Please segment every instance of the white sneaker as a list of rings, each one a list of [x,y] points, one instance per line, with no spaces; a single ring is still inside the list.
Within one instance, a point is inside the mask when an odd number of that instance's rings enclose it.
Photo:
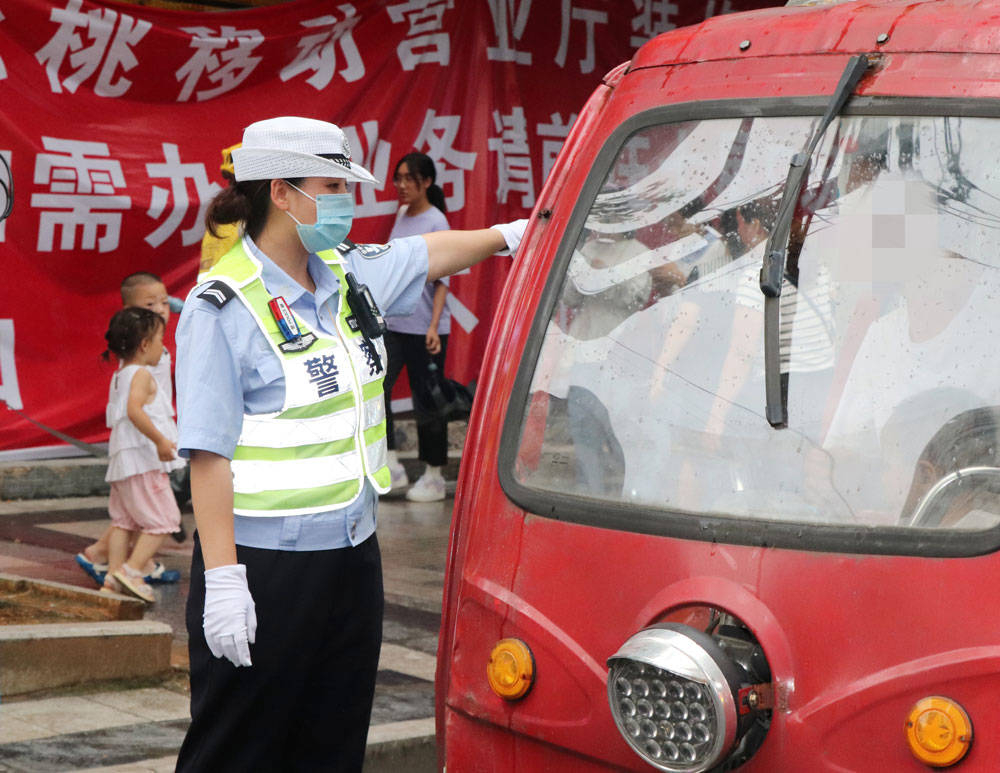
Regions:
[[[389,460],[388,464],[391,478],[390,489],[393,490],[404,488],[409,485],[409,480],[405,469],[401,462],[397,460]]]
[[[406,499],[415,502],[427,502],[440,501],[445,499],[445,482],[442,476],[430,476],[426,473],[406,492]]]

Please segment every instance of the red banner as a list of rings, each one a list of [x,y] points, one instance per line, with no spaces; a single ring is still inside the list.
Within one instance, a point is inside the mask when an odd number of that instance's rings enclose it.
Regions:
[[[353,241],[383,242],[398,204],[390,178],[396,159],[415,148],[435,159],[453,228],[473,228],[527,216],[577,111],[608,70],[629,58],[637,46],[659,32],[721,12],[765,3],[705,0],[679,6],[662,0],[359,0],[343,3],[303,0],[253,10],[195,13],[85,0],[6,0],[0,11],[1,153],[10,166],[10,179],[0,164],[0,181],[13,190],[13,214],[0,224],[0,398],[11,410],[0,408],[0,457],[35,455],[58,442],[23,416],[87,442],[105,441],[104,411],[110,368],[99,359],[107,322],[119,305],[118,284],[125,275],[142,269],[162,276],[171,294],[183,298],[195,282],[205,206],[222,185],[219,150],[240,140],[243,126],[275,115],[300,115],[330,120],[346,129],[355,158],[384,183],[359,187]],[[508,263],[494,258],[452,281],[453,336],[449,348],[449,375],[464,381],[474,378]]]

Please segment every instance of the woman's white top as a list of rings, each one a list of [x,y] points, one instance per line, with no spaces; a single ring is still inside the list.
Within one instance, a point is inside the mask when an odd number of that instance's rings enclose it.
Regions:
[[[421,297],[412,313],[404,316],[385,315],[386,326],[390,331],[424,336],[429,329],[433,313],[433,304],[436,287],[435,282],[426,282]],[[406,214],[406,205],[399,207],[390,236],[390,240],[439,231],[451,230],[444,214],[433,205],[419,215],[411,216]],[[447,300],[438,321],[437,332],[440,336],[450,334],[451,324],[451,314]],[[438,281],[448,286],[450,278],[444,277]]]
[[[109,445],[110,460],[105,480],[109,482],[156,470],[166,472],[183,467],[185,463],[184,459],[176,458],[169,462],[160,462],[154,443],[139,430],[128,417],[127,404],[133,378],[143,365],[128,365],[119,369],[111,379],[106,414],[106,424],[111,430]],[[177,428],[172,418],[172,409],[163,389],[157,386],[153,400],[142,407],[156,428],[175,444],[178,437]]]

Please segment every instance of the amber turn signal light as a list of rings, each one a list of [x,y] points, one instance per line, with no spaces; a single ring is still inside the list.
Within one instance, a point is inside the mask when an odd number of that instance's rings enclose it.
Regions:
[[[534,661],[531,651],[523,641],[515,638],[507,638],[498,642],[492,650],[487,668],[487,675],[490,687],[499,696],[507,700],[516,700],[527,694],[533,684],[534,674]]]
[[[948,767],[960,761],[966,754],[972,741],[973,731],[969,716],[959,704],[948,698],[940,696],[929,696],[918,701],[911,710],[908,716],[905,729],[907,741],[912,752],[919,761],[932,767]]]

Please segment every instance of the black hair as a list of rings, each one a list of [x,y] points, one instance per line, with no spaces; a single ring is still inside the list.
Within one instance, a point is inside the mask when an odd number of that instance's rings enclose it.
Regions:
[[[770,196],[744,202],[737,209],[747,223],[758,222],[768,231],[772,229],[776,219],[779,202]]]
[[[243,223],[246,232],[252,239],[256,239],[264,225],[268,211],[270,199],[270,180],[254,180],[235,182],[224,189],[211,200],[205,212],[205,227],[214,237],[219,238],[217,227],[222,224]]]
[[[436,184],[436,168],[433,160],[425,154],[415,151],[407,154],[398,161],[394,171],[394,176],[398,171],[400,166],[405,163],[411,175],[419,182],[430,180],[430,184],[427,190],[427,197],[430,203],[439,209],[442,213],[447,214],[444,194],[442,188]]]
[[[165,323],[161,316],[149,309],[136,307],[126,307],[116,312],[111,319],[105,337],[108,347],[101,355],[104,360],[109,362],[111,353],[120,361],[131,358],[138,350],[143,342],[151,338],[161,328],[165,327]]]
[[[763,233],[761,239],[772,231],[776,221],[779,202],[772,197],[766,196],[747,201],[737,206],[733,212],[723,221],[728,223],[732,230],[727,232],[726,243],[731,255],[738,256],[750,250],[754,245],[744,242],[744,236],[740,233],[739,222],[739,216],[749,226],[753,226],[760,229]],[[797,262],[790,259],[786,277],[790,281],[797,286]]]
[[[150,272],[142,271],[138,271],[127,276],[121,281],[120,288],[120,292],[123,304],[129,304],[132,292],[135,288],[144,285],[156,283],[163,284],[162,279],[158,276]]]
[[[217,227],[224,224],[243,223],[245,232],[251,239],[256,240],[265,223],[270,205],[270,179],[260,180],[235,181],[235,176],[231,183],[212,199],[206,210],[205,217],[206,230],[214,237],[219,238]],[[278,178],[297,186],[306,178],[295,178]],[[322,158],[331,159],[342,157],[336,154],[315,154]]]

